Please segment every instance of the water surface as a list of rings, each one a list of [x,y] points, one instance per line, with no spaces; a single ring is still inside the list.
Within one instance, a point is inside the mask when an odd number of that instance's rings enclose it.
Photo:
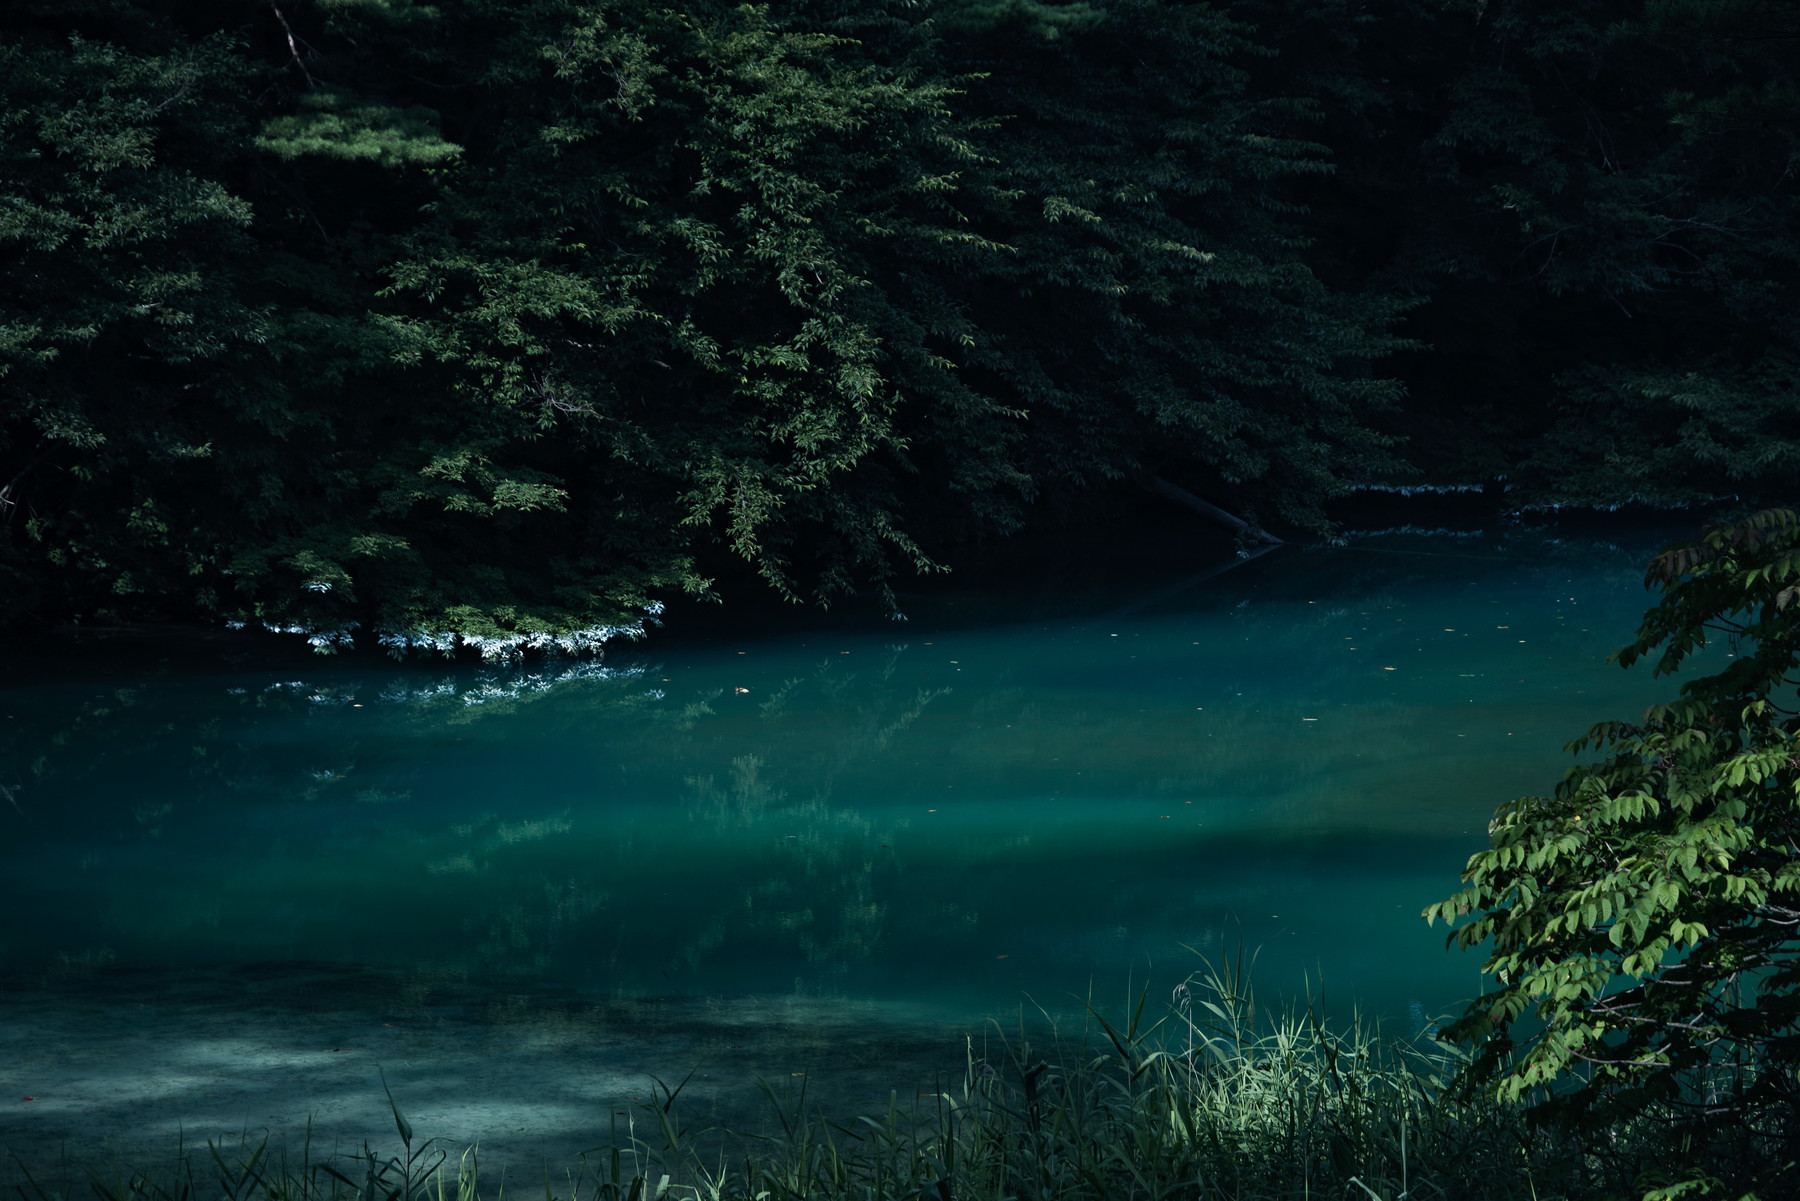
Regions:
[[[1090,994],[1111,1006],[1148,975],[1163,990],[1207,957],[1250,948],[1264,995],[1318,993],[1411,1030],[1478,989],[1475,960],[1445,951],[1418,911],[1452,889],[1496,802],[1551,787],[1566,765],[1559,748],[1596,719],[1634,714],[1671,687],[1605,664],[1642,614],[1641,565],[1658,538],[1566,539],[1515,532],[1507,536],[1363,538],[1340,550],[1284,551],[1209,577],[1148,570],[1074,588],[967,590],[907,599],[908,621],[853,617],[769,634],[659,635],[593,663],[501,670],[338,657],[283,668],[87,665],[0,689],[0,1040],[0,1134],[29,1149],[59,1137],[139,1141],[175,1126],[373,1121],[377,1062],[435,1134],[576,1151],[656,1073],[677,1078],[704,1059],[696,1105],[737,1121],[759,1073],[857,1104],[958,1064],[964,1035],[1027,1000],[1062,1014]]]

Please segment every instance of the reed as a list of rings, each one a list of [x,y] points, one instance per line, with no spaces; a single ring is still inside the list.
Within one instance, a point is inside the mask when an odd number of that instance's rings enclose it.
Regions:
[[[477,1147],[451,1149],[417,1137],[398,1104],[392,1104],[400,1151],[313,1158],[310,1133],[296,1162],[261,1140],[183,1149],[160,1171],[77,1172],[98,1201],[500,1201],[522,1186],[550,1201],[900,1201],[1110,1201],[1171,1198],[1252,1201],[1350,1197],[1364,1201],[1645,1196],[1639,1169],[1656,1158],[1627,1131],[1616,1133],[1602,1153],[1526,1123],[1520,1110],[1455,1086],[1460,1057],[1429,1038],[1389,1039],[1364,1020],[1333,1027],[1310,1000],[1278,1012],[1259,1007],[1241,961],[1203,971],[1177,987],[1151,1020],[1148,990],[1114,1019],[1089,1006],[1069,1031],[1040,1010],[998,1040],[998,1054],[979,1055],[972,1040],[962,1079],[915,1102],[845,1121],[809,1112],[804,1085],[784,1096],[763,1085],[777,1119],[767,1136],[688,1130],[679,1118],[682,1085],[662,1086],[607,1141],[527,1183],[482,1177]],[[25,1174],[17,1189],[22,1201],[74,1201],[67,1179],[54,1187]]]

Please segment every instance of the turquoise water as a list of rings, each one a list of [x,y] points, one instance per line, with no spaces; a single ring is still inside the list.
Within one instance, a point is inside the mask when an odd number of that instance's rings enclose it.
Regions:
[[[1111,1006],[1146,975],[1163,991],[1206,957],[1251,950],[1264,995],[1317,993],[1412,1030],[1478,989],[1477,964],[1419,921],[1420,907],[1451,891],[1496,802],[1551,787],[1566,765],[1560,746],[1596,719],[1633,714],[1671,687],[1605,664],[1646,607],[1641,564],[1658,540],[1384,536],[1334,550],[1284,550],[1205,579],[1150,572],[907,598],[907,622],[848,617],[766,634],[660,632],[593,665],[551,664],[512,671],[339,657],[280,667],[85,665],[1,689],[0,1016],[20,1066],[0,1088],[61,1093],[63,1109],[0,1107],[20,1141],[103,1112],[114,1125],[165,1121],[187,1101],[123,1097],[224,1027],[264,1032],[208,1069],[213,1109],[227,1117],[232,1058],[266,1065],[286,1029],[314,1055],[413,1034],[387,1053],[423,1105],[480,1092],[473,1069],[505,1029],[631,1070],[681,1074],[706,1054],[717,1086],[786,1068],[859,1074],[849,1095],[884,1093],[883,1072],[919,1071],[1022,998],[1065,1012],[1091,992]],[[586,1096],[603,1109],[632,1086],[622,1077]],[[55,1064],[86,1048],[87,1076],[57,1077]],[[293,1089],[328,1081],[293,1059]],[[456,1052],[455,1084],[432,1075]]]

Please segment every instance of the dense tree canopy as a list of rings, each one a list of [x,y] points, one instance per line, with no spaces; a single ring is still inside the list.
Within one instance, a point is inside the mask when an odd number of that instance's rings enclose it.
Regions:
[[[1686,503],[1733,493],[1753,504],[1788,500],[1796,470],[1794,291],[1800,236],[1793,169],[1800,131],[1800,7],[1791,0],[1501,0],[1464,4],[1409,0],[1366,6],[1264,2],[1255,11],[1320,103],[1341,172],[1309,194],[1320,253],[1315,264],[1327,279],[1429,300],[1412,311],[1407,330],[1428,347],[1390,367],[1410,383],[1407,403],[1378,426],[1404,436],[1423,483],[1466,484],[1505,477],[1523,504]]]
[[[1794,476],[1794,40],[1800,9],[1788,1],[1318,0],[704,4],[665,8],[630,0],[23,0],[0,13],[0,584],[7,620],[195,617],[303,630],[326,649],[362,632],[394,646],[589,646],[677,592],[707,593],[723,563],[745,562],[784,596],[824,599],[935,566],[945,545],[1079,513],[1110,489],[1170,481],[1259,524],[1324,534],[1329,498],[1363,484],[1479,485],[1506,478],[1519,504],[1776,496]]]

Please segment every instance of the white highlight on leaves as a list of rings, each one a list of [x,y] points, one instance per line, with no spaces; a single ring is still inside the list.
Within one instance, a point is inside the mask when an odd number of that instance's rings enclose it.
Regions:
[[[528,651],[568,657],[598,656],[607,642],[617,638],[638,639],[665,609],[661,601],[652,601],[644,607],[645,617],[632,624],[600,625],[562,632],[536,631],[501,634],[475,634],[459,630],[377,628],[377,641],[396,660],[418,650],[449,658],[462,648],[473,649],[489,663],[518,663]],[[272,633],[303,636],[318,653],[329,654],[352,647],[360,622],[349,622],[331,628],[262,621],[263,628]],[[329,582],[313,581],[304,586],[320,593],[331,589]],[[234,620],[225,622],[228,629],[243,629],[246,623]]]
[[[1362,484],[1351,487],[1353,493],[1386,493],[1409,497],[1416,495],[1437,495],[1467,493],[1480,493],[1485,489],[1483,484],[1412,484],[1406,485],[1384,484]]]

